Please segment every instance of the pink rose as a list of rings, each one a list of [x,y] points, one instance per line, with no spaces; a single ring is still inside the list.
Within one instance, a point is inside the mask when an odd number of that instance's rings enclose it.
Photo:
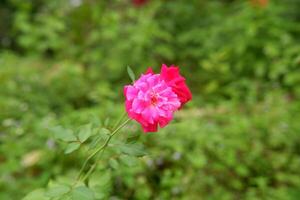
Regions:
[[[181,105],[179,100],[176,95],[172,90],[172,88],[167,85],[164,80],[162,80],[159,74],[150,74],[143,75],[132,85],[128,85],[124,87],[124,93],[126,98],[125,107],[126,105],[126,110],[130,118],[136,120],[142,125],[144,132],[156,132],[159,124],[160,128],[165,126],[172,120],[174,111],[176,111]]]
[[[162,65],[161,74],[154,74],[151,68],[148,69],[145,74],[140,77],[133,85],[128,85],[124,87],[124,94],[126,98],[125,107],[126,105],[126,110],[130,118],[136,120],[142,125],[144,132],[156,132],[159,124],[160,127],[164,127],[171,121],[173,117],[173,113],[181,107],[192,98],[191,93],[185,82],[185,80],[179,73],[178,67],[172,66],[168,68],[166,65]]]

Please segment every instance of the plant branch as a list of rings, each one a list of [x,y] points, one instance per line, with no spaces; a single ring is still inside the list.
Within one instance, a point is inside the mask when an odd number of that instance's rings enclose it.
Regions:
[[[106,140],[103,145],[94,151],[85,161],[79,172],[79,173],[76,179],[77,183],[79,181],[81,176],[89,161],[97,154],[101,151],[105,149],[107,146],[112,137],[128,123],[131,119],[128,118],[128,119],[112,131],[112,132]],[[84,176],[83,180],[85,180],[92,172],[95,168],[97,164],[98,160],[97,160],[89,170],[85,176]],[[99,157],[100,159],[100,156]]]

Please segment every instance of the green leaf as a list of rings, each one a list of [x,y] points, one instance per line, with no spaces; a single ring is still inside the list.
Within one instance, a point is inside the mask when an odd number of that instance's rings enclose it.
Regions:
[[[112,159],[109,160],[109,164],[113,169],[117,169],[119,165],[118,161],[117,160],[112,158]]]
[[[37,189],[27,194],[22,200],[47,200],[50,198],[46,197],[45,198],[45,193],[44,189]]]
[[[100,134],[96,136],[95,135],[95,139],[94,137],[93,139],[90,145],[89,144],[89,149],[94,149],[102,138],[102,135]]]
[[[92,115],[91,118],[91,123],[96,127],[101,127],[102,124],[100,119],[98,119],[100,118],[95,115]]]
[[[90,148],[91,149],[95,148],[100,140],[107,140],[111,132],[109,132],[111,131],[105,128],[101,128],[100,131],[99,131],[97,136],[95,136],[95,137],[90,145],[89,149]]]
[[[73,143],[68,144],[65,151],[65,154],[67,154],[71,153],[76,150],[80,147],[80,143],[76,142],[71,142]]]
[[[94,186],[93,189],[95,197],[95,199],[100,199],[98,200],[103,199],[108,199],[108,197],[107,197],[109,192],[103,191],[101,191],[102,188],[98,185],[99,186]]]
[[[107,136],[111,134],[111,131],[109,129],[105,128],[101,128],[100,132],[102,135],[106,135]]]
[[[106,189],[104,188],[106,187],[110,188],[110,183],[111,183],[113,179],[112,178],[112,174],[111,170],[104,170],[99,172],[95,171],[96,172],[92,174],[94,175],[90,177],[88,181],[89,188],[90,187],[97,186],[97,185],[101,186],[102,189]]]
[[[68,129],[64,129],[63,127],[59,126],[55,127],[50,130],[53,131],[53,134],[55,138],[61,140],[65,142],[69,142],[76,141],[77,139],[72,130]]]
[[[120,146],[120,150],[125,154],[134,156],[139,157],[146,155],[146,153],[143,146],[139,144],[125,144]]]
[[[120,157],[120,161],[126,165],[130,167],[137,165],[138,161],[139,160],[135,157],[130,156],[126,155],[121,155]]]
[[[48,189],[45,194],[45,196],[52,198],[57,197],[59,197],[67,193],[71,190],[69,186],[63,185],[57,185],[53,187]]]
[[[140,137],[141,134],[140,133],[136,133],[134,134],[129,136],[126,141],[128,143],[133,143],[137,142]]]
[[[129,76],[133,83],[135,80],[135,75],[132,69],[128,66],[127,67],[127,72]]]
[[[72,199],[75,200],[93,200],[95,199],[93,191],[85,186],[80,186],[76,188],[75,188],[72,193]]]
[[[82,143],[86,141],[92,134],[92,128],[91,124],[90,124],[83,126],[80,130],[78,136],[79,141]]]

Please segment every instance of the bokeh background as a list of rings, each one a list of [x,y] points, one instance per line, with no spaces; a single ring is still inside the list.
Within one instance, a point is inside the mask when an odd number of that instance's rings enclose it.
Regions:
[[[103,120],[108,118],[113,122],[123,111],[123,85],[130,83],[125,67],[130,66],[138,76],[150,65],[158,72],[162,63],[178,65],[193,93],[193,100],[177,113],[174,122],[157,133],[143,135],[135,122],[117,137],[133,132],[141,132],[140,142],[145,144],[149,155],[141,158],[135,167],[105,165],[105,170],[93,175],[93,179],[101,184],[98,197],[104,199],[184,199],[188,200],[209,199],[213,200],[300,199],[300,1],[294,0],[96,0],[0,0],[0,200],[18,200],[36,188],[46,187],[49,181],[64,176],[72,176],[72,172],[78,171],[87,154],[80,151],[67,156],[63,155],[62,144],[55,141],[49,128],[58,125],[73,127],[89,122],[92,116]]]

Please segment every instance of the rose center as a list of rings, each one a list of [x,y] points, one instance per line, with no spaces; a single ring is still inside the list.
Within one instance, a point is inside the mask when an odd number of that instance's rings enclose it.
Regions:
[[[151,97],[150,102],[151,100],[151,105],[156,105],[158,101],[157,95],[156,94],[152,94]]]

